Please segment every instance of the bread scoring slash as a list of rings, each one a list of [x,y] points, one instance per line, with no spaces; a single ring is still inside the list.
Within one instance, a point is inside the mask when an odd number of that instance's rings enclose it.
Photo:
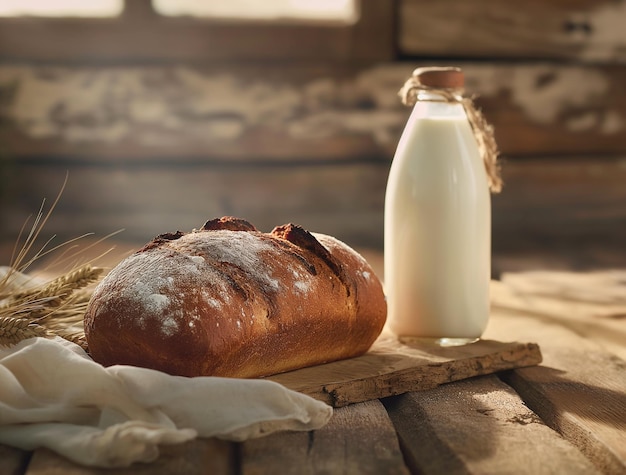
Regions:
[[[85,315],[85,331],[90,353],[94,360],[104,365],[125,364],[155,369],[174,375],[189,376],[260,377],[364,354],[381,332],[386,318],[386,304],[381,283],[365,259],[344,243],[330,236],[309,232],[294,224],[278,226],[270,233],[262,233],[245,220],[231,217],[210,220],[199,230],[163,234],[123,261],[108,274],[94,291]]]

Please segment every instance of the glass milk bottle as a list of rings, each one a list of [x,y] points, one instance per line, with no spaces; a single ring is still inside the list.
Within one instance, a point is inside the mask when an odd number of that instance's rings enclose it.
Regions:
[[[400,337],[432,338],[442,345],[461,345],[477,340],[485,330],[489,314],[491,208],[489,186],[484,163],[463,105],[460,101],[464,80],[462,70],[455,68],[422,68],[414,73],[416,102],[398,145],[391,167],[385,196],[384,253],[385,288],[388,305],[388,323],[390,330]]]

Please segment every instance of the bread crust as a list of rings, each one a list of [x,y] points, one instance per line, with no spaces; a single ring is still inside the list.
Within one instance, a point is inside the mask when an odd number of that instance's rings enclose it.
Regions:
[[[293,224],[277,227],[270,233],[262,233],[244,220],[227,217],[207,222],[199,231],[170,233],[159,236],[114,268],[95,289],[85,314],[85,332],[91,356],[103,365],[126,364],[150,368],[181,376],[259,377],[360,355],[367,351],[382,330],[386,316],[386,304],[381,284],[368,263],[355,251],[335,238],[321,234],[312,234]]]

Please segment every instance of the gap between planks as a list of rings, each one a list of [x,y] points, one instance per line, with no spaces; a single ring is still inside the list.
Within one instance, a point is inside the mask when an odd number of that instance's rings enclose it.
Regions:
[[[525,406],[517,393],[495,376],[491,375],[446,385],[427,391],[409,393],[384,400],[384,404],[397,431],[407,463],[413,473],[428,474],[453,473],[496,473],[539,474],[559,473],[578,474],[592,474],[599,473],[590,461],[571,444],[543,423],[537,415]]]
[[[492,338],[532,338],[541,345],[544,360],[541,366],[515,370],[505,379],[521,396],[530,408],[535,412],[551,427],[580,449],[602,472],[612,474],[626,473],[626,361],[618,356],[624,354],[624,343],[606,338],[606,330],[613,329],[616,334],[623,333],[623,320],[608,320],[597,316],[598,306],[588,302],[572,302],[554,295],[548,301],[545,295],[538,296],[521,292],[519,281],[515,280],[517,290],[501,282],[496,288],[492,317],[485,335]],[[551,287],[543,286],[546,291]]]

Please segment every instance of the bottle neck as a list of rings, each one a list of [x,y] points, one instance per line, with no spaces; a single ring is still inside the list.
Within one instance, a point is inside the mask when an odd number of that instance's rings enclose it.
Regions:
[[[424,102],[442,102],[453,103],[458,102],[459,104],[462,100],[462,90],[457,90],[449,89],[447,90],[442,90],[438,93],[437,90],[421,90],[417,92],[416,97],[417,102],[423,101]]]
[[[413,115],[419,118],[436,118],[449,119],[467,119],[467,117],[463,104],[459,102],[448,102],[439,95],[432,100],[425,100],[419,99],[415,104],[413,111]]]

